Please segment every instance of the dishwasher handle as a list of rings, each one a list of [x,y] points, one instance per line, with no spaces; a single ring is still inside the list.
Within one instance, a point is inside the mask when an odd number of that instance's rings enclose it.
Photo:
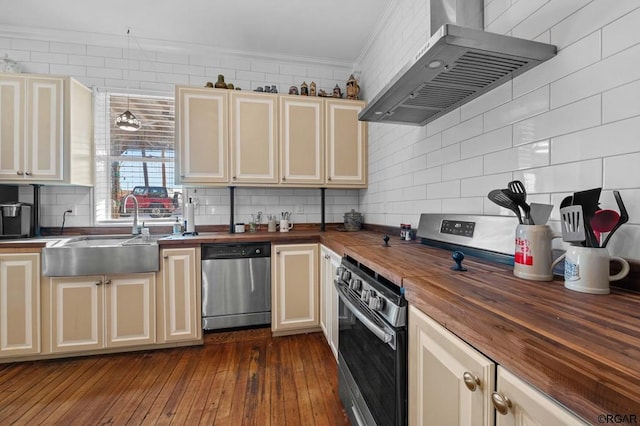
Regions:
[[[271,257],[271,244],[267,242],[248,242],[246,243],[218,243],[202,244],[201,249],[201,260],[219,259],[259,258]]]

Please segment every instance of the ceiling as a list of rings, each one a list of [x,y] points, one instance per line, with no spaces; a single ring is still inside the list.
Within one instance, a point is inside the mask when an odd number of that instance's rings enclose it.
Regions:
[[[364,50],[395,0],[325,0],[313,2],[302,2],[298,0],[271,0],[267,2],[254,0],[232,0],[223,2],[207,0],[116,0],[106,1],[56,0],[44,2],[40,0],[0,0],[0,26],[37,28],[47,31],[62,31],[76,33],[79,42],[87,43],[86,38],[96,34],[126,38],[126,30],[130,28],[132,38],[158,44],[194,43],[199,45],[243,53],[266,56],[313,59],[342,64],[353,64]]]

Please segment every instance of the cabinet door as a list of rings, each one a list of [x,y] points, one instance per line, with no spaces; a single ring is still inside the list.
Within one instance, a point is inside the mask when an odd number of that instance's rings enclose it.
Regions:
[[[497,410],[496,419],[496,426],[555,425],[588,425],[565,408],[502,367],[498,365],[497,391],[492,396]]]
[[[281,116],[280,120],[281,138],[280,142],[281,148],[281,182],[287,184],[324,184],[324,122],[323,99],[295,96],[281,96],[280,101]]]
[[[160,275],[162,280],[161,290],[158,295],[158,303],[159,311],[158,338],[159,342],[179,341],[200,339],[202,334],[200,296],[200,280],[196,262],[197,256],[195,248],[186,248],[182,249],[163,249],[162,254],[162,259]]]
[[[33,354],[40,352],[40,263],[40,256],[36,253],[29,253],[25,254],[0,254],[0,357]]]
[[[25,113],[26,113],[25,102],[26,78],[20,76],[0,74],[0,180],[24,180],[24,149]]]
[[[366,187],[367,181],[367,144],[366,123],[358,121],[358,115],[366,103],[358,101],[332,100],[326,99],[326,145],[327,185],[341,187]]]
[[[232,92],[230,96],[230,127],[231,150],[231,182],[240,184],[257,183],[278,183],[277,156],[277,95]]]
[[[121,347],[155,343],[156,339],[155,288],[155,273],[142,274],[121,275],[113,277],[106,277],[105,281],[106,297],[106,347]]]
[[[28,77],[27,82],[27,128],[25,156],[26,155],[25,175],[28,179],[37,181],[62,180],[63,117],[64,111],[63,103],[64,95],[64,80],[60,78],[36,77]]]
[[[275,245],[272,251],[275,255],[272,259],[273,278],[272,327],[273,332],[306,330],[319,327],[318,278],[318,244],[294,244],[292,245]]]
[[[495,364],[433,320],[411,305],[409,315],[409,391],[409,425],[494,425],[494,411],[491,402],[491,392],[494,388],[494,380]]]
[[[104,347],[104,334],[103,330],[104,318],[103,308],[104,284],[102,275],[101,276],[74,277],[54,278],[51,281],[51,328],[52,336],[51,340],[52,352],[71,352],[87,350],[100,349]]]
[[[333,353],[337,361],[338,351],[338,294],[333,282],[335,278],[337,268],[341,265],[341,257],[331,250],[324,246],[321,246],[320,262],[321,260],[320,277],[320,325]]]
[[[176,129],[175,133],[177,148],[177,165],[180,171],[175,175],[178,181],[186,184],[193,183],[228,183],[228,145],[227,112],[228,94],[221,90],[176,86],[176,93],[175,123]]]

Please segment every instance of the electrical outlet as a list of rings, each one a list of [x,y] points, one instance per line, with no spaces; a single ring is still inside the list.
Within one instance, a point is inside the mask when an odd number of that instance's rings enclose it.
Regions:
[[[77,206],[75,205],[67,205],[66,207],[67,215],[74,216],[77,214]]]

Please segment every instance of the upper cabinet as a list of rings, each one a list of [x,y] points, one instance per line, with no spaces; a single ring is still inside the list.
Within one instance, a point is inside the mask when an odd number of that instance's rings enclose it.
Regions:
[[[234,91],[230,95],[231,178],[231,184],[255,183],[260,184],[278,183],[278,164],[277,160],[278,150],[277,143],[278,139],[277,114],[277,96],[273,95]]]
[[[0,176],[0,182],[25,183],[49,183],[83,185],[88,186],[93,184],[93,137],[92,94],[90,90],[72,78],[22,74],[0,74]]]
[[[367,144],[366,123],[358,121],[358,113],[364,108],[365,102],[340,99],[247,92],[176,86],[176,130],[178,181],[185,184],[208,185],[313,187],[364,188],[367,184]]]
[[[281,96],[280,101],[280,115],[281,182],[287,184],[304,184],[317,186],[325,183],[324,165],[324,111],[322,98],[303,96]]]
[[[366,123],[358,121],[358,115],[365,105],[363,101],[347,101],[328,99],[324,101],[326,106],[326,177],[328,186],[337,187],[367,187],[367,142]]]
[[[227,118],[228,114],[228,93],[224,91],[217,91],[204,88],[199,88],[176,86],[175,109],[176,164],[178,169],[176,176],[178,182],[186,184],[205,184],[228,183],[229,179],[228,166],[228,151],[229,147]]]

